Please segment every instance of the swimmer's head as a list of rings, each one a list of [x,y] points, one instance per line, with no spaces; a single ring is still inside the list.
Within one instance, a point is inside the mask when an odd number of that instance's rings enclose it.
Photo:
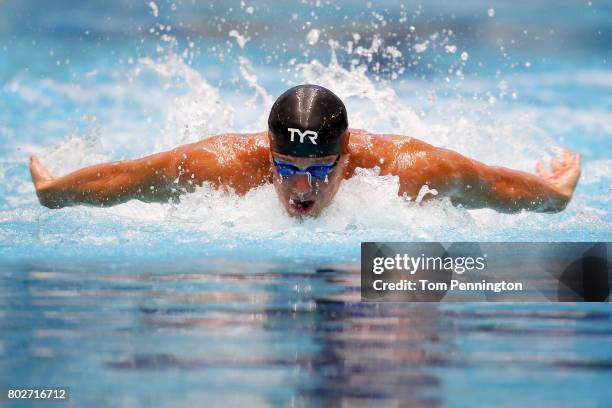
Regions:
[[[330,204],[338,189],[348,163],[348,142],[349,136],[347,114],[344,104],[334,93],[320,86],[307,84],[294,87],[282,94],[274,103],[268,120],[272,170],[275,187],[280,199],[290,215],[299,217],[319,215],[322,210]]]
[[[268,121],[269,132],[272,151],[297,157],[322,157],[340,153],[341,146],[348,126],[348,122],[346,109],[340,98],[326,88],[316,85],[306,84],[294,87],[286,91],[276,100],[271,109]]]

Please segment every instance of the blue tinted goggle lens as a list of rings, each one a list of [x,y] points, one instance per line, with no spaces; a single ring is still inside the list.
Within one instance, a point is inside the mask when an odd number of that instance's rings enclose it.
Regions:
[[[338,159],[333,163],[326,165],[314,165],[309,167],[305,170],[302,170],[295,166],[290,164],[280,162],[275,159],[273,159],[274,164],[278,172],[281,177],[289,177],[293,176],[297,174],[309,174],[313,177],[320,179],[323,179],[329,175],[333,168],[337,165]]]

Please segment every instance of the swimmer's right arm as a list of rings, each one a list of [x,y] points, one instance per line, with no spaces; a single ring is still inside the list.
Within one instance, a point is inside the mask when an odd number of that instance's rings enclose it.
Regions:
[[[188,192],[205,183],[209,183],[215,187],[231,187],[239,194],[243,194],[252,188],[268,181],[269,175],[268,149],[264,132],[249,135],[231,134],[217,135],[195,143],[178,147],[172,150],[147,156],[139,159],[100,164],[84,168],[61,177],[53,177],[45,168],[36,156],[32,156],[30,162],[30,170],[40,203],[50,209],[82,204],[105,207],[136,199],[147,202],[166,202],[177,198],[183,192]]]
[[[172,152],[165,152],[135,160],[127,160],[90,166],[61,177],[53,177],[45,168],[36,156],[32,156],[30,160],[30,170],[38,198],[41,204],[49,208],[60,208],[68,206],[83,204],[103,207],[110,206],[134,199],[150,202],[159,201],[168,201],[173,195],[173,191],[169,187],[171,181],[177,177],[176,160]]]

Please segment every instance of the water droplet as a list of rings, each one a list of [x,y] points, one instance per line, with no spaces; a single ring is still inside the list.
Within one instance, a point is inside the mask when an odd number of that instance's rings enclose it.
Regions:
[[[418,43],[414,45],[414,48],[417,53],[421,53],[427,50],[428,45],[428,41],[426,41],[422,43]]]
[[[317,29],[312,29],[307,35],[306,39],[309,45],[313,45],[317,43],[319,39],[320,33],[321,32]]]
[[[155,2],[151,1],[150,3],[149,1],[149,6],[154,17],[158,17],[159,11],[157,4]]]

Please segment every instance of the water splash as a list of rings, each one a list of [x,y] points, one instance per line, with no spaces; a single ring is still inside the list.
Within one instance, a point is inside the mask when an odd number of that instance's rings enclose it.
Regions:
[[[241,35],[237,30],[230,30],[228,34],[231,37],[235,38],[236,42],[243,50],[246,44],[249,40],[250,42],[251,38],[245,35]]]
[[[166,112],[166,123],[162,134],[157,138],[156,150],[166,150],[182,144],[195,142],[211,135],[227,132],[233,126],[234,111],[233,107],[222,100],[218,89],[209,84],[200,73],[187,64],[184,57],[176,52],[178,44],[174,37],[167,36],[163,38],[168,48],[159,58],[155,59],[148,57],[141,59],[137,74],[141,74],[143,70],[149,70],[157,74],[160,81],[160,86],[167,90],[169,95]]]
[[[299,81],[306,83],[316,83],[331,89],[351,107],[355,109],[349,109],[351,125],[353,127],[374,130],[383,130],[379,124],[384,123],[385,129],[394,133],[427,137],[429,131],[415,113],[402,105],[397,95],[390,86],[378,85],[368,78],[366,69],[364,65],[352,66],[348,69],[339,64],[336,55],[336,44],[331,41],[331,59],[329,65],[324,65],[316,59],[308,63],[298,65]]]
[[[258,83],[258,79],[250,60],[242,56],[239,57],[240,73],[242,77],[250,87],[255,90],[254,96],[245,102],[245,106],[252,108],[256,105],[257,101],[261,100],[263,108],[263,112],[258,119],[252,122],[252,125],[243,130],[256,132],[267,128],[267,113],[271,108],[274,101],[266,89]]]
[[[211,253],[237,249],[246,253],[261,253],[260,245],[266,245],[267,254],[292,256],[304,254],[304,241],[323,245],[330,254],[354,254],[361,240],[490,240],[603,237],[610,229],[608,160],[585,165],[585,185],[591,194],[578,194],[564,213],[553,215],[532,214],[502,215],[489,210],[470,211],[452,206],[448,199],[435,199],[417,205],[398,196],[398,179],[391,176],[382,177],[375,171],[358,170],[356,177],[343,183],[332,205],[318,218],[300,222],[286,216],[272,186],[262,186],[241,197],[205,186],[184,197],[178,205],[131,202],[111,208],[75,207],[56,212],[37,206],[24,166],[16,173],[0,168],[3,180],[18,187],[9,191],[9,208],[0,211],[0,220],[6,223],[30,223],[36,226],[36,235],[19,235],[19,229],[1,228],[0,242],[21,242],[23,249],[40,242],[52,248],[102,248],[112,252],[118,243],[126,250],[185,251],[195,253],[206,248]],[[523,109],[492,109],[483,98],[457,98],[441,95],[453,88],[432,89],[431,84],[415,80],[383,81],[375,67],[380,58],[403,62],[401,50],[373,35],[366,46],[356,33],[345,47],[331,39],[329,63],[313,58],[297,64],[290,83],[317,83],[330,88],[347,103],[352,127],[414,136],[439,146],[448,147],[485,162],[531,171],[535,160],[550,156],[558,147],[557,142],[535,125],[533,117]],[[193,44],[181,49],[180,41],[158,26],[159,42],[156,53],[137,60],[136,69],[131,65],[107,85],[97,78],[104,77],[104,66],[75,85],[47,81],[32,87],[15,87],[25,98],[34,91],[48,88],[82,104],[95,94],[117,99],[130,97],[152,117],[153,126],[159,125],[139,151],[143,155],[232,130],[265,130],[267,113],[273,101],[272,92],[261,83],[264,69],[246,56],[250,43],[245,34],[229,35],[239,42],[241,55],[236,58],[239,76],[235,82],[246,85],[249,93],[233,95],[208,82],[205,72],[192,66]],[[86,165],[118,158],[112,147],[119,138],[90,118],[91,126],[73,133],[45,153],[46,162],[57,174]],[[428,48],[421,55],[439,51],[452,57],[462,73],[459,81],[465,89],[491,88],[508,95],[516,83],[495,79],[489,87],[484,78],[462,78],[469,53],[450,44],[448,32],[443,36],[429,36],[418,41],[428,41]],[[138,145],[143,136],[138,134],[138,120],[121,118],[130,128],[121,134],[122,143]],[[244,129],[236,129],[237,116],[243,117],[247,108],[253,112]],[[349,55],[348,62],[338,60],[338,49]],[[305,38],[305,47],[321,45],[321,36],[313,45]],[[567,112],[549,112],[554,117],[566,117]],[[12,207],[30,205],[26,210]],[[375,16],[377,25],[385,21]],[[427,112],[421,107],[430,102]],[[423,195],[433,193],[424,188]]]

